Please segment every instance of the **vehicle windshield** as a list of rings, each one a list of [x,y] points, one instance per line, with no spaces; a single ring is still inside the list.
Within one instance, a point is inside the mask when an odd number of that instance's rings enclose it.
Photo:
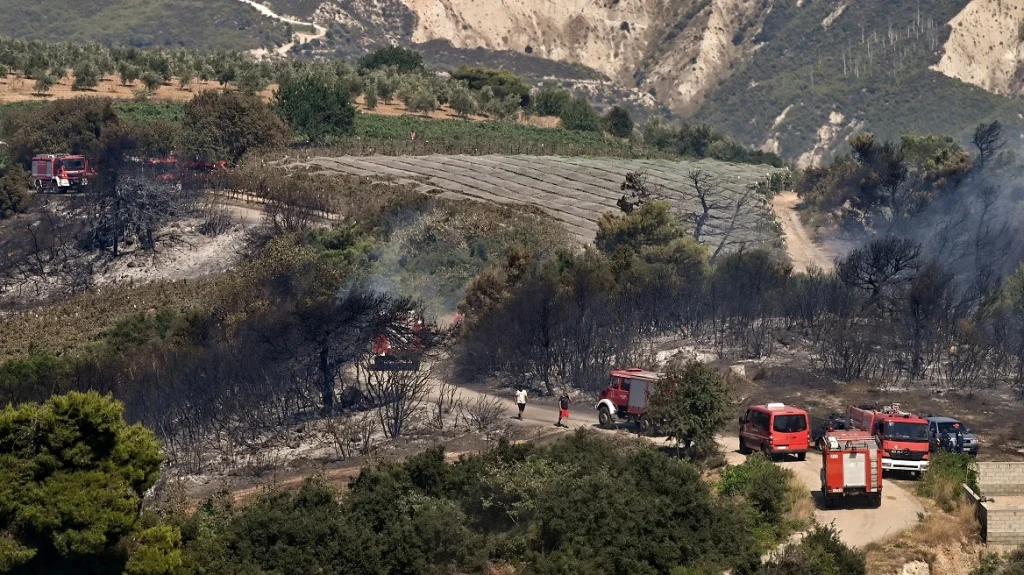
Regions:
[[[66,159],[61,161],[61,164],[64,169],[70,171],[79,171],[84,169],[84,161],[81,159]]]
[[[775,415],[773,426],[774,431],[786,433],[792,433],[804,431],[808,428],[805,415]]]
[[[928,425],[924,423],[916,423],[896,421],[890,421],[885,424],[884,438],[893,440],[916,441],[926,441],[929,439],[928,430]]]
[[[955,435],[956,431],[953,426],[954,426],[956,422],[941,422],[937,423],[938,433],[940,435],[946,434]],[[962,423],[960,423],[960,430],[965,434],[972,433],[969,427]]]

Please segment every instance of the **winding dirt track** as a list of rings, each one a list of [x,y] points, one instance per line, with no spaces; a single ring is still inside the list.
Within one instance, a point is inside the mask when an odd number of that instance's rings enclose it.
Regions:
[[[816,452],[810,452],[806,461],[787,461],[779,464],[790,470],[808,487],[816,503],[815,517],[820,524],[833,523],[846,544],[857,547],[894,535],[918,523],[918,514],[925,510],[915,497],[894,483],[885,483],[883,504],[881,508],[850,508],[825,510],[820,493],[820,458]],[[557,420],[557,411],[553,406],[529,404],[525,411],[523,425],[552,427]],[[575,405],[571,411],[569,428],[597,428],[597,415],[592,405]],[[736,451],[738,440],[733,436],[719,436],[718,440],[730,464],[741,464],[746,457]],[[487,395],[460,387],[458,394],[463,400],[472,401]],[[512,398],[498,398],[507,405],[510,417],[517,411]]]
[[[799,217],[796,207],[801,201],[794,191],[785,191],[775,195],[772,201],[772,208],[781,224],[787,252],[793,263],[795,272],[805,271],[812,266],[826,271],[833,269],[835,255],[813,241],[810,234]]]

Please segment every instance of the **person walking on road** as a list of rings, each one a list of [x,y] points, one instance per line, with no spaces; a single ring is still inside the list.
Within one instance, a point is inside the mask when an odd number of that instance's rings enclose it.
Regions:
[[[515,395],[516,399],[516,403],[518,407],[518,419],[521,421],[523,418],[523,414],[526,406],[527,400],[527,392],[524,387],[525,386],[520,385],[517,389]]]
[[[559,401],[559,414],[556,426],[563,427],[568,427],[568,425],[562,423],[563,419],[568,420],[569,416],[569,407],[570,401],[567,393],[563,393]]]

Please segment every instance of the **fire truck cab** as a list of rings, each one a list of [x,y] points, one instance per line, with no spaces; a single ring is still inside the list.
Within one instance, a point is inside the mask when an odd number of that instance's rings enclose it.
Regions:
[[[880,462],[881,449],[875,437],[869,431],[838,431],[827,433],[822,439],[822,452],[821,489],[826,509],[833,507],[841,500],[851,498],[866,498],[871,505],[878,508],[882,502],[882,483],[883,471]]]
[[[648,433],[653,427],[650,418],[646,415],[650,386],[656,383],[659,377],[657,373],[637,368],[612,370],[607,386],[599,393],[599,401],[596,406],[600,426],[607,428],[612,427],[617,419],[635,422],[642,433]]]
[[[769,403],[764,405],[749,406],[744,415],[739,418],[739,452],[745,455],[757,450],[774,459],[790,454],[794,455],[800,460],[804,460],[810,446],[811,432],[808,413],[802,409],[780,403]]]
[[[883,407],[865,406],[849,406],[848,411],[848,428],[870,432],[877,440],[882,450],[882,469],[888,471],[909,471],[918,476],[927,469],[929,461],[929,422],[921,417],[901,410],[899,403]]]
[[[35,155],[31,161],[32,174],[37,192],[59,192],[77,190],[83,190],[96,175],[86,158],[80,155],[52,154]]]

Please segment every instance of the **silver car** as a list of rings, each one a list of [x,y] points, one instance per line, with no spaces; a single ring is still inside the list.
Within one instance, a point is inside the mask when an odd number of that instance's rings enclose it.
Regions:
[[[956,441],[956,431],[954,426],[958,423],[964,437],[963,451],[973,456],[977,456],[980,445],[977,435],[965,424],[957,419],[940,416],[932,416],[925,418],[929,423],[930,451],[934,452],[943,449],[943,436],[948,434],[949,437],[954,446]]]

